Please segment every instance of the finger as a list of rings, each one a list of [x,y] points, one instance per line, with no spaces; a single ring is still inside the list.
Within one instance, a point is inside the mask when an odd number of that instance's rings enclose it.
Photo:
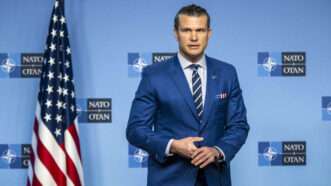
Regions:
[[[209,161],[207,160],[211,157],[204,155],[206,156],[202,156],[193,164],[196,166],[198,166],[202,164],[207,161]]]
[[[199,142],[204,140],[204,138],[202,137],[191,137],[190,139],[192,143],[195,142]]]
[[[192,159],[193,159],[199,154],[203,152],[205,148],[203,147],[201,148],[197,148],[192,155]]]
[[[210,163],[214,162],[214,157],[211,157],[207,159],[203,164],[198,167],[203,168],[210,164]]]
[[[192,162],[193,164],[197,164],[201,159],[204,159],[209,157],[207,151],[204,150],[202,151],[193,158]]]

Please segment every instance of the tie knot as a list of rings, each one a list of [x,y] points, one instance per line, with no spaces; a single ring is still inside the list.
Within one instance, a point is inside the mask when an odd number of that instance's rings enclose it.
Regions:
[[[188,67],[194,71],[197,71],[200,66],[199,64],[192,64]]]

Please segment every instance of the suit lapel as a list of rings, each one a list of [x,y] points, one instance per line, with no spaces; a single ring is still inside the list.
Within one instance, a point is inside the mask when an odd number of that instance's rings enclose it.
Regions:
[[[197,121],[199,121],[198,116],[196,112],[196,108],[195,108],[193,99],[192,94],[190,90],[189,86],[184,73],[179,63],[177,56],[176,55],[173,59],[173,65],[169,76],[171,77],[177,88],[182,95],[184,99],[191,111]]]
[[[204,107],[202,120],[201,129],[207,124],[209,115],[210,114],[213,103],[214,100],[217,93],[218,81],[219,83],[218,78],[219,78],[215,67],[214,68],[213,64],[210,59],[206,56],[207,74],[207,82],[206,91],[205,102]]]

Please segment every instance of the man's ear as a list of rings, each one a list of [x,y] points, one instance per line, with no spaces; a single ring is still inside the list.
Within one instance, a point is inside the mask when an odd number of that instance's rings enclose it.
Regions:
[[[174,28],[173,31],[174,36],[177,41],[178,41],[178,32],[176,28]]]
[[[210,28],[208,28],[208,39],[211,38],[212,34],[212,29]]]

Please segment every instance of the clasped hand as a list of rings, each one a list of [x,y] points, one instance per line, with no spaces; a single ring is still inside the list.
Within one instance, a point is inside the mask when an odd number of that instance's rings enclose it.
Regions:
[[[197,148],[194,144],[194,142],[198,142],[203,141],[203,137],[188,137],[178,140],[174,140],[171,145],[170,152],[191,159],[191,163],[196,166],[203,168],[219,159],[220,154],[218,150],[217,150],[213,147],[203,147]]]

